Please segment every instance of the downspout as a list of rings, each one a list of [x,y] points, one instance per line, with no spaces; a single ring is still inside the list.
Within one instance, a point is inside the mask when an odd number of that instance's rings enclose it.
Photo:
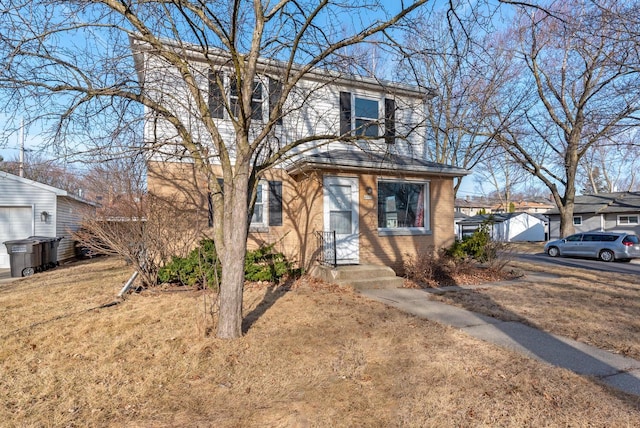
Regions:
[[[605,231],[605,222],[604,215],[605,214],[601,213],[600,218],[600,231],[603,232]]]

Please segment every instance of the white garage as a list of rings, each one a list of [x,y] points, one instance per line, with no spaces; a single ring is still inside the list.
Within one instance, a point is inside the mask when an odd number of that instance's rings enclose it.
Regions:
[[[71,233],[78,229],[82,216],[95,211],[95,204],[86,201],[63,190],[4,172],[0,172],[0,268],[10,268],[10,258],[3,242],[35,236],[62,237],[58,249],[58,262],[75,256],[74,242],[71,238]]]
[[[32,206],[0,206],[0,243],[11,240],[22,239],[29,236],[34,235],[34,219]],[[4,268],[9,267],[9,256],[5,245],[0,245],[0,268]]]

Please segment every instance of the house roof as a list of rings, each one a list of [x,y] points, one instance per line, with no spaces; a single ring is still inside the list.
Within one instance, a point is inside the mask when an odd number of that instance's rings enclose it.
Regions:
[[[336,169],[357,171],[372,170],[379,172],[409,172],[413,173],[456,177],[467,176],[470,172],[466,169],[428,161],[412,157],[392,154],[356,151],[330,151],[332,152],[317,153],[301,157],[286,169],[291,175],[314,169]]]
[[[22,177],[14,175],[4,171],[0,171],[0,180],[10,180],[14,181],[31,186],[53,193],[57,196],[69,198],[86,204],[96,206],[97,204],[93,202],[86,200],[75,195],[71,194],[65,190],[54,187],[46,184]]]
[[[547,220],[544,216],[522,212],[516,212],[512,213],[504,213],[484,214],[480,214],[456,221],[460,224],[479,224],[487,222],[496,223],[502,223],[520,215],[525,215],[533,217],[543,221]]]
[[[575,198],[574,214],[588,214],[615,213],[640,212],[640,192],[616,192],[612,193],[602,193],[590,195],[580,195]],[[559,210],[556,208],[549,210],[548,214],[559,214]]]
[[[436,89],[416,86],[404,83],[340,72],[334,70],[318,68],[312,68],[304,73],[304,80],[311,80],[380,91],[380,89],[400,95],[424,99],[429,99],[437,96]],[[175,40],[165,39],[161,42],[167,47],[173,49],[179,54],[185,56],[192,61],[225,67],[232,67],[231,57],[226,50],[209,46],[206,50],[206,57],[202,47],[195,44],[179,43]],[[291,69],[294,76],[303,69],[303,65],[293,63],[291,68],[287,62],[261,57],[258,61],[258,72],[264,74],[279,74],[282,70]],[[145,70],[142,53],[146,52],[153,55],[154,49],[137,35],[130,35],[130,44],[134,53],[134,61],[137,72],[142,82]]]

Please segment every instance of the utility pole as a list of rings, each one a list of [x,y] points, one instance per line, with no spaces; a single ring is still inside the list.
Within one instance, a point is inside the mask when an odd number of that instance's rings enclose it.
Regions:
[[[24,126],[24,118],[21,119],[20,131],[19,140],[20,138],[19,165],[19,175],[20,177],[24,177]]]

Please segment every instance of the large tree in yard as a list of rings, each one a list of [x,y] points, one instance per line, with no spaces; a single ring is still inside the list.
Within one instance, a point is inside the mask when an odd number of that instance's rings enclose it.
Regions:
[[[156,119],[172,128],[175,138],[171,143],[192,160],[199,173],[206,178],[213,205],[213,236],[222,267],[217,337],[234,338],[241,336],[244,265],[248,227],[261,173],[279,162],[295,147],[316,140],[320,143],[342,138],[340,133],[292,139],[278,145],[271,138],[274,128],[289,111],[287,100],[294,98],[296,86],[310,73],[325,69],[327,73],[338,73],[350,48],[375,37],[377,41],[429,0],[392,2],[387,11],[380,0],[234,0],[200,1],[97,0],[93,1],[15,0],[2,2],[0,6],[0,50],[3,60],[0,76],[3,108],[47,123],[51,132],[50,142],[58,152],[78,155],[102,153],[105,157],[126,156],[129,149],[161,152],[167,149],[160,141],[143,141],[136,147],[117,145],[116,141],[132,141],[126,136],[139,131],[142,117]],[[146,86],[138,80],[132,57],[132,44],[156,57],[169,74],[178,76],[180,93],[173,87],[162,88]],[[278,88],[270,93],[270,110],[259,123],[254,118],[252,98],[264,60],[276,60],[278,65]],[[231,120],[235,137],[225,140],[210,108],[209,97],[212,88],[217,87]],[[206,72],[220,66],[220,54],[226,56],[226,65],[232,72],[236,98],[227,97],[219,74]],[[189,115],[177,114],[171,103],[188,104]],[[191,59],[195,57],[206,64],[210,60],[210,67],[194,68]],[[215,168],[219,168],[223,184],[216,179]]]
[[[498,131],[493,133],[503,149],[527,171],[543,182],[552,194],[561,216],[560,234],[565,237],[573,232],[574,202],[577,190],[579,169],[590,152],[604,141],[610,150],[630,142],[629,136],[640,123],[640,72],[638,51],[637,26],[638,6],[636,2],[592,1],[573,0],[556,4],[546,12],[524,8],[517,15],[504,43],[504,49],[515,51],[518,62],[513,63],[523,71],[507,84],[518,99],[521,107],[515,114],[510,110],[508,121],[497,107],[494,118]]]

